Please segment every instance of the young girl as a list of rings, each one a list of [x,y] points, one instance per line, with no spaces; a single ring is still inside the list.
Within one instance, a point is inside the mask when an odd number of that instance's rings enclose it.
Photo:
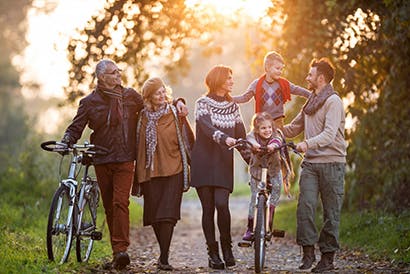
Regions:
[[[252,130],[247,136],[247,140],[253,144],[254,149],[258,150],[262,146],[266,146],[270,152],[271,151],[280,146],[284,141],[280,132],[279,132],[271,115],[266,112],[261,112],[254,115],[252,119]],[[268,184],[272,185],[271,194],[269,200],[269,210],[270,214],[269,219],[269,226],[272,230],[273,215],[280,198],[281,186],[283,180],[281,168],[281,162],[282,162],[280,153],[279,151],[269,155],[268,164]],[[251,189],[251,199],[249,205],[247,230],[243,236],[243,240],[247,241],[251,241],[253,237],[254,210],[258,189],[257,185],[261,178],[261,170],[262,164],[261,157],[256,153],[252,153],[249,164],[249,170],[251,177],[250,185]]]

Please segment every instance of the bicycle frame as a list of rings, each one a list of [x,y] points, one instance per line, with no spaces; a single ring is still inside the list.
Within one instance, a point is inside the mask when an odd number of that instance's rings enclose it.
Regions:
[[[254,234],[253,243],[255,251],[255,272],[260,273],[263,269],[265,261],[265,254],[266,242],[269,242],[273,236],[282,237],[284,236],[284,231],[277,231],[272,228],[268,219],[271,215],[270,208],[268,205],[269,198],[271,194],[268,185],[268,158],[271,153],[275,153],[279,150],[286,147],[292,148],[294,152],[300,155],[295,149],[294,143],[285,143],[271,151],[269,151],[267,147],[261,147],[258,151],[261,162],[261,178],[257,184],[258,192],[254,209],[253,228]],[[242,146],[246,146],[251,149],[253,144],[246,140],[239,139],[235,145],[230,147],[232,148]],[[241,242],[238,246],[251,246],[251,243]]]
[[[270,216],[269,208],[267,205],[269,198],[270,194],[267,185],[268,187],[267,176],[268,168],[265,162],[266,162],[266,157],[263,162],[263,166],[261,170],[261,179],[258,183],[258,192],[257,197],[255,201],[254,212],[254,216],[253,221],[254,219],[253,231],[255,231],[256,222],[257,218],[256,219],[257,213],[257,204],[259,200],[259,196],[261,195],[265,196],[265,205],[264,210],[265,208],[265,215],[264,213],[265,219],[265,232],[267,232],[265,235],[261,235],[263,236],[268,236],[266,235],[267,234],[271,233],[269,225],[266,216]]]

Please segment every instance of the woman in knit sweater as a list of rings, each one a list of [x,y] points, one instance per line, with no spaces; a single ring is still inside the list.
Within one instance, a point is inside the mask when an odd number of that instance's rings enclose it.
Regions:
[[[219,65],[212,68],[208,73],[205,80],[208,92],[196,101],[195,113],[196,121],[196,141],[192,153],[191,169],[192,173],[192,184],[196,189],[202,205],[202,225],[208,247],[209,267],[217,269],[224,269],[224,264],[219,257],[218,244],[215,237],[214,213],[216,208],[218,214],[217,219],[223,256],[226,266],[234,266],[235,262],[232,252],[232,244],[230,230],[231,218],[229,208],[229,196],[233,189],[233,151],[228,148],[235,144],[237,138],[245,138],[246,133],[238,105],[232,101],[230,94],[233,86],[232,69],[226,66]]]
[[[143,226],[152,225],[160,248],[160,257],[158,261],[158,268],[162,270],[173,270],[168,261],[168,256],[170,244],[175,224],[180,218],[180,209],[183,191],[189,189],[188,174],[188,160],[182,132],[182,126],[177,115],[176,109],[172,104],[172,100],[170,96],[170,90],[159,77],[147,79],[142,88],[142,93],[145,107],[140,113],[137,124],[137,162],[135,179],[140,185],[144,199]]]

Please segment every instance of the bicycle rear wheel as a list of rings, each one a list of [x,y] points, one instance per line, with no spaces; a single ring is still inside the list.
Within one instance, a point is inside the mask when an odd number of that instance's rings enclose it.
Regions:
[[[47,246],[48,258],[61,264],[66,262],[69,256],[73,234],[73,205],[70,205],[70,192],[68,186],[61,185],[56,191],[53,197],[48,217],[47,234]]]
[[[266,218],[266,197],[263,195],[258,195],[257,208],[256,224],[254,237],[255,237],[254,247],[255,249],[255,272],[260,273],[263,269],[265,260],[266,242],[266,224],[265,226]]]
[[[99,197],[98,188],[97,184],[94,184],[89,192],[82,196],[84,198],[80,198],[79,205],[79,209],[76,215],[78,219],[77,226],[76,253],[78,263],[79,262],[85,262],[89,260],[93,248],[94,242],[94,237],[95,231],[97,227],[96,221],[97,217],[97,208]]]

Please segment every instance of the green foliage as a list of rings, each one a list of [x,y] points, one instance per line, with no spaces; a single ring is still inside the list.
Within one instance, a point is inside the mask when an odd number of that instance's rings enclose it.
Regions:
[[[349,52],[346,63],[356,59],[357,65],[348,67],[345,63],[345,71],[353,74],[351,81],[347,81],[346,86],[349,92],[355,93],[355,100],[351,107],[351,113],[356,116],[359,122],[351,140],[351,145],[349,149],[349,162],[355,173],[355,194],[357,198],[351,206],[359,205],[364,206],[375,205],[391,210],[399,211],[410,207],[410,191],[407,186],[409,181],[410,171],[406,166],[409,160],[410,140],[408,133],[410,125],[410,111],[407,106],[410,69],[410,61],[406,56],[410,56],[410,4],[406,1],[392,1],[384,3],[380,1],[370,1],[367,6],[357,4],[353,8],[361,8],[370,16],[375,13],[380,19],[374,30],[375,34],[372,39],[367,39]]]

